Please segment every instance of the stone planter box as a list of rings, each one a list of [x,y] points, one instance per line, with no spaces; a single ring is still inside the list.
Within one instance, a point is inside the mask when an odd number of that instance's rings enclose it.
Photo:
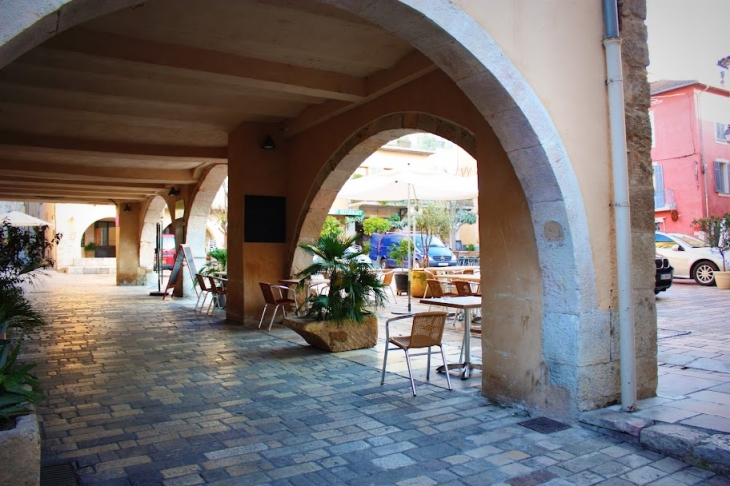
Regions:
[[[283,320],[283,324],[293,330],[314,347],[330,352],[337,352],[374,347],[377,343],[378,331],[378,325],[377,316],[369,316],[362,322],[346,321],[339,323],[332,321],[318,321],[295,317],[287,317]]]
[[[40,485],[40,461],[41,457],[40,444],[40,433],[36,415],[34,413],[16,418],[16,428],[0,431],[0,470],[0,485],[36,486]]]

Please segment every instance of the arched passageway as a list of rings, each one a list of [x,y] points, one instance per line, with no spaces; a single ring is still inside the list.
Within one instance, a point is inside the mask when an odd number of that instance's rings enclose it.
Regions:
[[[489,308],[495,335],[485,337],[491,362],[484,375],[484,391],[494,398],[522,402],[531,407],[568,415],[617,400],[616,334],[611,325],[613,279],[610,237],[612,224],[606,208],[610,187],[606,130],[594,130],[587,121],[607,118],[600,47],[588,30],[558,28],[530,37],[528,25],[541,15],[522,16],[514,2],[458,5],[446,0],[419,2],[390,0],[368,3],[333,0],[312,1],[298,5],[309,14],[348,22],[353,31],[387,32],[393,40],[382,51],[407,53],[391,71],[337,78],[347,88],[337,91],[333,84],[316,86],[334,98],[320,104],[300,97],[301,106],[281,108],[298,113],[267,117],[249,113],[235,129],[228,129],[229,172],[236,193],[231,195],[229,256],[229,319],[243,321],[259,312],[261,301],[256,282],[279,277],[291,268],[298,239],[312,232],[322,211],[353,170],[349,165],[370,149],[368,140],[402,130],[424,130],[455,140],[445,127],[460,127],[473,135],[480,180],[480,212],[482,216],[481,243],[492,250],[493,259],[481,261],[494,276]],[[133,6],[138,2],[118,1],[91,6],[78,0],[53,5],[28,2],[7,26],[13,41],[0,46],[1,66],[55,33],[101,15]],[[286,198],[285,242],[255,243],[245,241],[246,195]],[[640,395],[652,394],[656,384],[655,340],[647,339],[640,351]],[[187,132],[207,148],[223,140],[221,128],[180,126],[180,130],[168,130],[164,135],[180,144]],[[599,29],[600,7],[588,4],[552,20]],[[97,48],[93,42],[74,43],[76,31],[54,46],[77,51]],[[187,202],[196,205],[190,174],[174,174],[187,184]],[[644,306],[640,329],[647,332],[652,323],[652,309]],[[150,8],[187,8],[193,4],[150,2]],[[277,150],[263,152],[260,141],[272,134]],[[524,32],[504,32],[510,22],[524,21]],[[554,54],[574,45],[587,46],[567,57]],[[287,93],[302,93],[308,78],[300,71],[302,83]],[[642,279],[637,302],[651,291]],[[144,62],[132,48],[121,56]],[[136,126],[138,138],[149,141],[150,134]],[[584,102],[576,104],[566,100],[576,92]],[[227,2],[229,6],[251,6],[253,2]],[[198,178],[202,165],[189,172]],[[133,215],[123,215],[122,222],[132,222]],[[206,79],[222,73],[205,72]]]

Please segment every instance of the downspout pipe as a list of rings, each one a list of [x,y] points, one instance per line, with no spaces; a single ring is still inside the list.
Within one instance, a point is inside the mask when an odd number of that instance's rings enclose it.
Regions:
[[[611,204],[614,210],[616,241],[617,276],[618,296],[618,312],[620,339],[621,406],[624,411],[636,411],[636,375],[635,330],[632,296],[632,252],[629,195],[629,184],[622,67],[621,40],[619,36],[617,0],[602,0],[603,4],[605,35],[603,43],[605,51],[607,74],[607,89],[609,108],[609,120],[613,181],[613,200]]]

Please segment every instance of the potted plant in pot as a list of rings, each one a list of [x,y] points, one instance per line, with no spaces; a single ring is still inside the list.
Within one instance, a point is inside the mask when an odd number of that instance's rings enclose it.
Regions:
[[[6,223],[0,229],[0,465],[0,484],[40,484],[40,431],[32,405],[42,398],[36,379],[31,372],[34,364],[20,364],[18,359],[24,334],[37,330],[45,323],[42,315],[35,311],[24,295],[21,284],[25,282],[32,283],[42,269],[50,267],[55,263],[47,256],[60,239],[61,234],[46,235],[46,227],[29,230],[11,226]]]
[[[408,276],[407,269],[404,271],[404,262],[407,262],[409,257],[413,255],[414,251],[414,246],[412,241],[408,239],[402,239],[398,245],[392,246],[388,254],[389,258],[395,260],[396,264],[399,268],[394,275],[396,286],[396,290],[399,295],[403,292],[408,292]]]
[[[692,224],[695,228],[704,233],[706,241],[712,251],[717,251],[720,255],[722,262],[722,271],[713,271],[716,284],[719,289],[730,289],[730,270],[728,272],[725,255],[730,249],[730,213],[727,213],[722,216],[717,216],[711,215],[705,218],[699,218],[694,220]]]
[[[349,250],[358,237],[346,238],[333,235],[323,235],[311,243],[303,243],[299,247],[316,258],[314,263],[297,274],[297,278],[301,278],[299,289],[304,288],[307,279],[319,274],[324,275],[329,279],[329,290],[321,294],[309,296],[304,304],[308,307],[302,317],[285,317],[284,325],[291,328],[305,339],[312,346],[331,352],[336,352],[373,347],[377,341],[378,326],[375,314],[368,309],[372,304],[376,307],[383,305],[386,299],[383,287],[370,264],[359,258],[363,253]]]
[[[90,242],[86,244],[83,247],[85,251],[85,257],[90,258],[94,258],[95,256],[95,252],[97,248],[97,246],[95,242]]]

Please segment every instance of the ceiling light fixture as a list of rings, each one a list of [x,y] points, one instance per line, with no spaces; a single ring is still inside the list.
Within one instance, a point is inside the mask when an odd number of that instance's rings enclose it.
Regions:
[[[131,206],[127,203],[126,203],[123,208],[123,212],[130,212],[132,211]]]
[[[270,150],[276,148],[274,141],[270,135],[266,135],[262,143],[261,148],[266,150]]]
[[[176,196],[180,194],[180,190],[175,188],[174,186],[172,187],[171,187],[168,193],[169,196]]]

